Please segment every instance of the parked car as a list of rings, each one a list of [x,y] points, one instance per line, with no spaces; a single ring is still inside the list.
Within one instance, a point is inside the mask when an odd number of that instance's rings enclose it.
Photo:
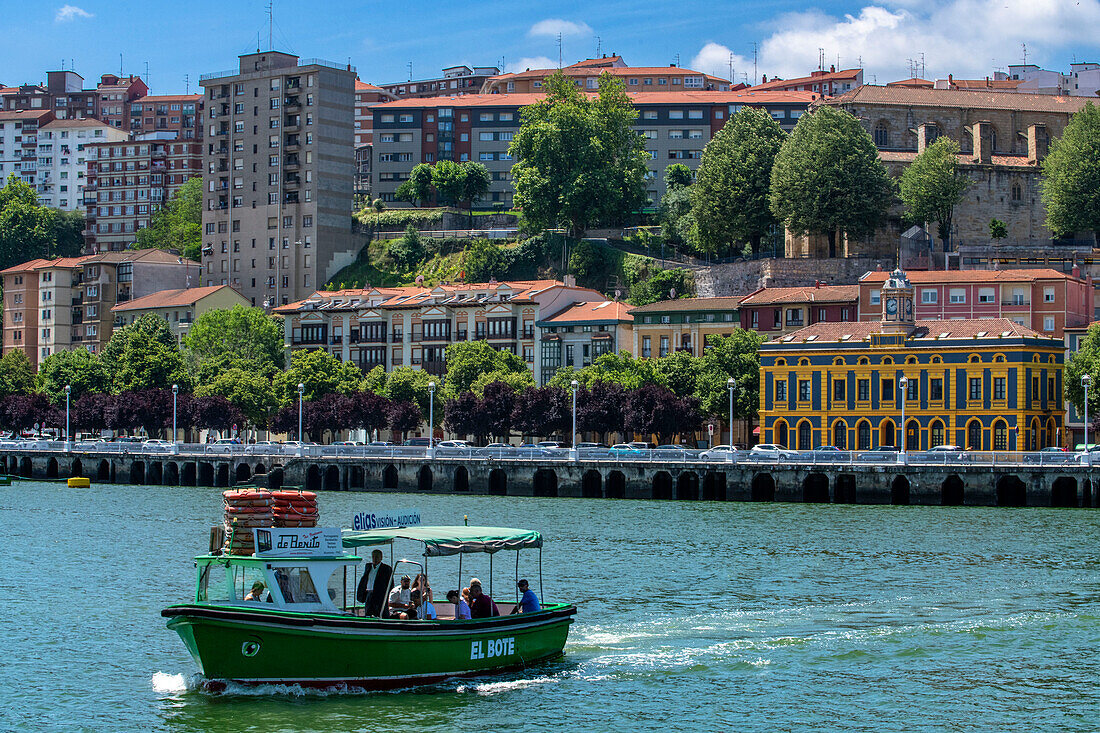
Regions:
[[[908,460],[913,461],[926,461],[934,463],[942,463],[961,462],[967,460],[968,457],[961,447],[953,445],[940,445],[923,452],[913,452],[910,456]]]
[[[500,456],[504,454],[510,454],[515,450],[515,446],[509,443],[495,442],[474,450],[474,454],[480,456]]]
[[[149,439],[142,442],[143,449],[150,451],[168,451],[173,447],[173,443],[160,439]]]
[[[242,441],[237,438],[222,438],[217,440],[212,444],[208,445],[207,449],[212,452],[232,452],[242,446]]]
[[[397,445],[396,443],[388,441],[372,441],[366,446],[369,448],[391,448]]]
[[[674,460],[683,460],[696,457],[699,453],[698,451],[681,445],[671,444],[666,444],[655,447],[650,453],[654,458]]]
[[[758,461],[788,459],[798,457],[798,453],[775,444],[758,444],[749,451],[748,460],[753,460]]]
[[[898,451],[895,446],[879,446],[868,451],[859,453],[856,457],[857,462],[893,462],[897,460]]]
[[[352,447],[365,445],[363,443],[354,441],[337,441],[331,444],[337,446]]]
[[[414,447],[422,447],[427,448],[430,442],[428,437],[415,437],[407,439],[404,443],[405,446]]]
[[[643,449],[639,448],[633,443],[622,443],[613,445],[609,450],[609,457],[617,459],[636,459],[645,455]]]
[[[609,447],[605,444],[594,442],[579,442],[575,445],[578,450],[601,449],[606,449]]]
[[[729,445],[724,444],[714,446],[706,450],[699,454],[699,458],[703,460],[729,460],[731,456],[736,454],[736,450]]]
[[[841,449],[835,446],[821,446],[812,451],[812,457],[815,462],[833,462],[842,463],[850,461],[851,456],[850,452]]]
[[[434,447],[437,455],[471,455],[472,448],[466,440],[445,440],[437,442]]]
[[[1050,465],[1071,463],[1075,461],[1076,455],[1064,448],[1056,446],[1052,446],[1043,449],[1025,454],[1023,458],[1023,463]]]
[[[280,452],[282,445],[276,441],[265,440],[246,445],[245,452],[249,454],[261,454],[276,453]]]

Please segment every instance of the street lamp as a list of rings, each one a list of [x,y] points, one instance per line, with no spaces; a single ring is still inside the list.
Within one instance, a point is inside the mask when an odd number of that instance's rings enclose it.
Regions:
[[[429,440],[428,453],[429,457],[432,456],[432,452],[434,440],[434,393],[436,385],[434,381],[430,381],[428,386],[429,394]]]
[[[730,377],[727,381],[727,385],[729,393],[729,460],[733,461],[733,447],[734,443],[733,438],[734,414],[733,409],[734,390],[736,385],[734,378]]]
[[[576,419],[577,392],[579,385],[578,380],[574,379],[570,382],[572,393],[572,423],[571,446],[571,458],[575,460],[578,455],[576,445],[577,432]]]
[[[298,439],[298,451],[300,456],[302,454],[303,442],[303,406],[304,390],[305,388],[304,383],[299,383],[298,387],[299,401]]]
[[[177,439],[178,435],[177,430],[177,408],[178,388],[178,384],[172,384],[173,404],[172,440],[172,442],[174,451],[177,446]]]
[[[1091,467],[1091,454],[1089,442],[1089,429],[1088,406],[1088,388],[1091,381],[1090,375],[1086,374],[1081,377],[1081,382],[1084,389],[1084,427],[1085,449],[1088,463]]]
[[[65,450],[68,451],[71,449],[70,418],[70,405],[71,385],[65,385],[66,407],[66,416],[65,439]]]
[[[906,462],[907,435],[905,413],[905,407],[907,396],[907,388],[909,381],[907,377],[903,375],[898,382],[901,394],[901,446],[900,444],[902,464]]]

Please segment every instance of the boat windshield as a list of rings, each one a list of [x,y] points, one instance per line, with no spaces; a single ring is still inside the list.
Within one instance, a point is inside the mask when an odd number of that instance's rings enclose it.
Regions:
[[[337,611],[347,590],[348,566],[360,565],[361,559],[353,555],[337,558],[268,558],[212,556],[199,558],[196,601],[213,603],[246,604],[260,603],[290,610],[320,610]]]

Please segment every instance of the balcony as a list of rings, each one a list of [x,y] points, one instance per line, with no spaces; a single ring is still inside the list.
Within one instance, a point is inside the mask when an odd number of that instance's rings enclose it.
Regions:
[[[288,187],[298,187],[301,182],[300,177],[296,174],[287,174],[284,179],[284,185]]]
[[[301,108],[300,96],[296,94],[294,95],[286,95],[284,99],[284,109],[289,110],[296,110]]]
[[[437,376],[443,376],[446,372],[446,362],[442,360],[426,360],[422,362],[422,368],[430,374]]]
[[[129,301],[131,298],[131,293],[128,291],[120,291],[116,298],[116,303],[123,303]]]
[[[1003,301],[1001,305],[1004,307],[1026,307],[1030,306],[1031,300],[1015,299],[1011,300]]]
[[[83,296],[82,295],[71,298],[71,306],[81,306],[83,303]]]
[[[404,340],[402,332],[393,332],[391,339],[392,343],[398,344],[403,343]]]

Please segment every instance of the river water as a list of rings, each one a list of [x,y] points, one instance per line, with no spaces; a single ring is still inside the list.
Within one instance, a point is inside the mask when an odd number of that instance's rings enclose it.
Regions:
[[[580,608],[563,658],[520,673],[389,693],[323,693],[269,689],[206,693],[197,687],[194,663],[158,611],[193,594],[192,556],[204,551],[209,526],[220,519],[221,500],[215,489],[101,485],[78,491],[57,484],[20,482],[0,490],[0,513],[8,566],[0,576],[0,651],[0,729],[44,731],[247,731],[660,730],[1060,730],[1091,731],[1100,728],[1100,652],[1100,514],[1094,510],[748,504],[329,493],[320,495],[323,523],[347,526],[354,511],[417,508],[428,522],[530,527],[544,532],[545,595],[551,600],[571,600]],[[515,567],[510,559],[495,566],[496,596],[506,598]],[[437,592],[455,585],[450,572],[431,568]],[[533,554],[522,557],[521,574],[538,577]],[[467,565],[463,572],[487,576],[487,567]]]

